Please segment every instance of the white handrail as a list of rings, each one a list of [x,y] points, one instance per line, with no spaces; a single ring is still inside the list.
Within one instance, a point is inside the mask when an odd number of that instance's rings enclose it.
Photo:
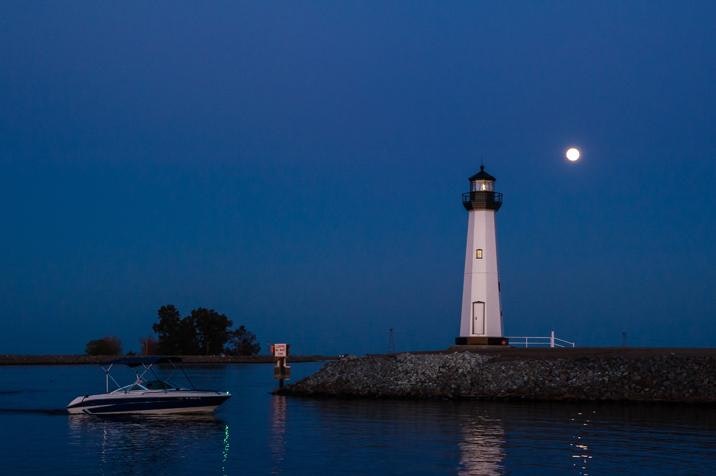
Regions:
[[[551,331],[549,336],[509,336],[507,337],[512,345],[522,345],[527,348],[531,346],[548,346],[551,348],[575,347],[575,342],[568,341],[555,336],[555,332]]]

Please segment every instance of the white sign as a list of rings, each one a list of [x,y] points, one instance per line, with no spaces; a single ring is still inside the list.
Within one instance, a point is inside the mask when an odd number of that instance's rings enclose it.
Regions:
[[[283,343],[278,343],[280,344],[274,344],[273,347],[273,353],[274,357],[287,357],[287,344]]]

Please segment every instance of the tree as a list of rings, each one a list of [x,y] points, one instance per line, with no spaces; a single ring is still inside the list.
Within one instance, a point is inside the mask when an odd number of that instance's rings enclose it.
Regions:
[[[259,352],[260,347],[256,341],[256,337],[243,326],[234,331],[230,327],[234,324],[227,316],[212,309],[200,308],[192,310],[189,316],[181,318],[179,311],[174,305],[164,305],[157,311],[158,322],[153,325],[153,330],[158,334],[157,345],[157,352],[164,354],[184,355],[209,354],[220,354],[226,350],[237,355],[253,355]]]
[[[85,351],[89,355],[119,355],[122,351],[122,347],[120,339],[114,336],[107,336],[100,339],[92,340],[87,343]]]
[[[178,349],[177,337],[181,319],[179,311],[174,305],[166,305],[159,308],[157,312],[159,321],[153,325],[154,332],[158,334],[158,349],[160,353],[167,354],[176,354]]]
[[[226,353],[232,355],[257,355],[260,351],[260,346],[256,339],[256,335],[247,330],[243,324],[237,329],[231,332],[230,333],[229,340],[225,350]]]
[[[199,353],[207,355],[222,353],[225,345],[229,338],[230,331],[229,330],[233,323],[226,315],[219,313],[212,309],[198,308],[193,310],[188,318],[191,322],[196,332],[196,343]]]
[[[185,318],[181,319],[179,310],[172,304],[163,306],[157,311],[159,322],[153,325],[153,329],[158,335],[158,341],[157,350],[162,354],[194,354],[197,352],[196,343],[196,332],[192,323]]]
[[[177,343],[178,349],[176,353],[186,355],[196,355],[200,353],[200,348],[198,344],[197,332],[193,322],[189,317],[185,317],[180,322],[177,335]]]

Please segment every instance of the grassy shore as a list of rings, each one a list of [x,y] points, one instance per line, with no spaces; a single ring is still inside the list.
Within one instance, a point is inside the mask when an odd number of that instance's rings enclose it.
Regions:
[[[5,354],[0,356],[0,365],[73,365],[100,364],[120,357],[122,356],[99,356],[77,355],[9,355]],[[223,364],[270,363],[274,361],[273,357],[269,356],[244,356],[195,355],[191,356],[182,356],[183,363],[192,364]],[[289,356],[289,362],[313,362],[331,360],[335,360],[336,356],[310,355]]]

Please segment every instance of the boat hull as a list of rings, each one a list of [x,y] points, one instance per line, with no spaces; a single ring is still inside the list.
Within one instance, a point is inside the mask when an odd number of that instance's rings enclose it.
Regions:
[[[67,411],[71,414],[115,415],[120,414],[183,414],[210,413],[232,396],[227,392],[180,391],[174,392],[129,392],[125,394],[105,394],[82,396],[76,398],[68,404]]]

